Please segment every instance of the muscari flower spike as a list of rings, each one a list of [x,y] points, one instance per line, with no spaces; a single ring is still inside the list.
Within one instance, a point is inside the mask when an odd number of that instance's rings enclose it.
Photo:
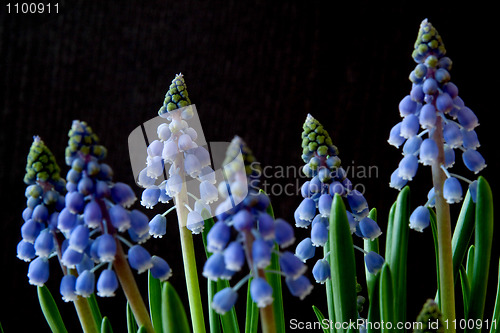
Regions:
[[[199,198],[190,193],[198,205],[210,211],[210,204],[218,200],[218,192],[215,186],[216,182],[215,172],[211,167],[210,154],[206,148],[197,144],[198,134],[194,128],[189,126],[189,120],[193,118],[194,112],[188,95],[186,83],[182,74],[178,74],[174,79],[165,97],[164,103],[157,114],[168,121],[159,125],[157,129],[158,138],[150,143],[147,149],[146,167],[140,172],[137,181],[138,185],[145,188],[142,194],[141,205],[151,209],[160,202],[167,203],[174,197],[179,194],[185,185],[183,180],[187,176],[199,180]],[[194,234],[202,233],[204,226],[204,221],[195,205],[194,209],[189,208],[190,212],[188,218],[187,228]],[[158,225],[160,221],[155,217],[150,223],[154,230],[152,234],[156,237],[162,237],[166,232],[163,221]],[[169,164],[168,179],[160,182],[165,173]]]
[[[234,137],[226,152],[226,157],[223,163],[223,172],[226,180],[219,185],[219,194],[225,200],[218,205],[215,213],[218,220],[207,234],[207,249],[213,253],[207,261],[204,267],[203,275],[210,279],[228,279],[236,272],[241,271],[246,262],[250,271],[249,275],[234,286],[220,291],[214,295],[212,306],[215,311],[222,314],[230,310],[237,300],[237,291],[251,276],[250,293],[253,301],[260,307],[264,307],[272,303],[272,288],[263,276],[266,268],[270,262],[272,253],[276,250],[276,246],[281,249],[290,245],[295,239],[293,229],[290,224],[282,219],[275,219],[266,211],[270,203],[269,197],[258,188],[259,180],[259,166],[252,152],[240,137]],[[285,276],[287,281],[291,281],[290,286],[292,294],[302,299],[311,292],[312,286],[310,282],[304,275],[306,267],[302,261],[289,252],[278,251],[278,255],[281,268],[281,274]]]
[[[56,256],[64,240],[64,236],[57,230],[57,219],[65,204],[64,195],[65,191],[65,181],[60,175],[60,169],[52,153],[39,136],[35,136],[28,155],[24,182],[28,185],[25,192],[27,205],[22,214],[24,222],[21,228],[22,239],[17,246],[17,258],[30,263],[28,271],[29,284],[43,286],[49,277],[49,259]]]
[[[303,168],[303,173],[311,179],[302,184],[301,191],[303,199],[295,211],[295,226],[299,228],[311,228],[311,236],[298,243],[295,254],[299,259],[305,261],[314,257],[314,247],[324,247],[328,239],[328,234],[330,209],[334,195],[338,194],[346,199],[350,208],[351,212],[347,211],[351,228],[351,232],[362,238],[373,240],[382,234],[381,230],[376,222],[368,217],[369,207],[365,198],[358,190],[354,189],[351,182],[346,176],[346,171],[342,168],[338,148],[332,144],[332,140],[328,133],[317,119],[308,114],[303,126],[302,139],[302,159],[306,163]],[[323,283],[330,277],[330,273],[326,266],[328,262],[325,258],[320,258],[314,266],[312,272],[316,282]],[[375,258],[378,260],[364,260],[370,270],[377,271],[383,264],[383,257]]]
[[[409,76],[412,86],[410,93],[402,99],[399,105],[399,110],[403,120],[392,128],[387,142],[397,147],[403,146],[403,158],[398,167],[391,176],[390,186],[400,190],[416,175],[419,163],[426,165],[432,165],[438,162],[439,147],[433,139],[437,121],[442,121],[442,136],[444,140],[444,161],[440,165],[447,177],[443,190],[444,196],[448,203],[456,203],[462,201],[462,187],[458,179],[467,182],[472,193],[476,182],[449,172],[455,161],[455,149],[461,151],[464,164],[468,169],[476,174],[486,167],[486,161],[476,149],[480,146],[475,128],[479,125],[478,119],[472,110],[466,106],[458,94],[458,88],[451,80],[450,72],[452,65],[451,59],[446,56],[446,51],[441,37],[433,25],[426,19],[422,21],[412,56],[417,64]],[[423,208],[432,207],[432,196],[426,204],[417,208],[410,222],[410,227],[421,232],[429,223],[429,216]],[[475,194],[471,197],[475,202]]]
[[[77,279],[64,277],[61,283],[61,293],[64,300],[72,300],[76,295],[89,298],[97,286],[97,295],[104,297],[114,296],[118,286],[118,280],[113,265],[118,252],[117,242],[122,242],[129,247],[128,258],[131,267],[140,273],[149,269],[154,277],[165,281],[170,275],[170,269],[163,259],[154,259],[144,247],[135,243],[144,243],[150,236],[149,218],[140,211],[127,209],[136,201],[135,192],[125,183],[113,182],[113,172],[111,167],[103,162],[107,152],[106,148],[99,144],[99,139],[86,122],[75,120],[72,125],[66,150],[66,164],[72,168],[67,172],[66,194],[62,199],[62,210],[54,220],[53,227],[67,239],[61,248],[61,262],[68,269],[65,276],[78,273]],[[129,240],[119,233],[128,234]],[[158,232],[161,227],[157,227],[154,232]],[[42,212],[36,216],[45,216]],[[97,271],[104,266],[104,270]]]

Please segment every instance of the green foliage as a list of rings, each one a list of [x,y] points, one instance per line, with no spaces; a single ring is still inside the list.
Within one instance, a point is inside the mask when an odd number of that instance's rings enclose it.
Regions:
[[[49,326],[54,333],[63,333],[67,332],[58,308],[50,292],[46,286],[37,287],[38,297],[41,308],[45,318]]]

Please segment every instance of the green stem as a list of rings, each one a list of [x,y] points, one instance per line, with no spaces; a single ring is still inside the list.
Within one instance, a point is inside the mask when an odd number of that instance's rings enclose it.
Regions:
[[[88,299],[78,296],[76,300],[73,301],[82,329],[84,333],[95,333],[99,332],[91,307],[90,307]]]
[[[147,332],[155,333],[147,310],[129,265],[126,259],[121,243],[118,239],[116,240],[117,248],[114,262],[113,263],[114,269],[119,280],[125,295],[129,303],[136,320],[139,326],[144,326]]]
[[[453,273],[453,262],[452,258],[451,233],[450,210],[448,205],[443,196],[443,187],[446,176],[441,167],[444,163],[443,132],[442,118],[438,117],[435,130],[432,136],[438,147],[439,151],[437,160],[432,165],[432,176],[436,202],[435,206],[436,210],[439,266],[439,274],[441,309],[444,319],[451,323],[455,320],[454,278]],[[455,332],[454,325],[448,324],[447,332]]]
[[[186,228],[188,211],[185,205],[188,203],[187,191],[186,187],[185,176],[181,170],[182,188],[180,193],[174,197],[178,219],[181,246],[187,289],[192,324],[194,333],[205,333],[205,327],[204,318],[198,278],[192,232]],[[181,165],[180,161],[178,160],[175,164]]]

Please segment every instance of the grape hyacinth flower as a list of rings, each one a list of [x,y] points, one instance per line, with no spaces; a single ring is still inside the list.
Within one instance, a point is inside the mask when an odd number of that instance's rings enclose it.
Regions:
[[[147,327],[151,325],[148,313],[135,283],[130,268],[136,269],[138,273],[150,270],[153,277],[163,280],[167,280],[171,273],[168,264],[159,258],[155,260],[141,244],[161,230],[161,225],[157,225],[151,234],[149,220],[145,214],[135,209],[129,210],[130,206],[137,200],[135,194],[128,184],[113,181],[113,172],[110,166],[103,161],[108,151],[100,144],[98,137],[85,122],[74,120],[72,125],[66,150],[66,164],[71,168],[67,175],[66,188],[68,192],[64,199],[64,208],[58,216],[55,225],[68,240],[68,246],[62,249],[62,262],[65,266],[78,268],[78,275],[75,285],[75,294],[88,298],[94,291],[97,282],[97,295],[103,297],[114,296],[119,281],[124,287],[124,291],[138,322]],[[127,260],[122,244],[128,247]],[[68,287],[63,289],[67,293]]]
[[[451,80],[450,72],[452,65],[451,59],[446,56],[446,51],[441,36],[426,18],[421,24],[418,36],[412,56],[417,64],[414,70],[410,74],[409,78],[412,83],[412,88],[409,94],[403,98],[399,104],[400,114],[403,118],[402,122],[395,125],[391,131],[388,142],[397,147],[403,145],[403,157],[398,167],[391,176],[390,186],[399,190],[416,175],[419,163],[430,166],[434,165],[442,169],[447,178],[444,183],[443,194],[446,201],[451,204],[460,202],[462,198],[462,187],[459,180],[465,181],[470,187],[474,182],[464,177],[449,172],[455,161],[455,148],[462,152],[462,157],[464,164],[468,169],[476,174],[486,167],[485,160],[476,149],[480,146],[475,128],[479,125],[478,119],[472,110],[466,106],[459,96],[457,87]],[[430,218],[419,206],[409,227],[421,232],[429,223]],[[433,196],[423,207],[429,207]]]
[[[295,239],[293,229],[290,224],[282,219],[273,219],[268,210],[270,203],[269,197],[258,188],[259,182],[259,165],[256,161],[252,152],[240,137],[235,137],[227,149],[226,158],[223,163],[223,170],[226,180],[219,185],[219,194],[224,200],[217,208],[215,213],[218,220],[207,234],[207,249],[213,253],[204,266],[204,275],[210,278],[226,278],[221,272],[215,276],[213,272],[226,270],[233,273],[241,271],[246,261],[250,273],[233,287],[223,289],[214,296],[212,306],[214,310],[221,314],[230,310],[236,301],[237,297],[236,291],[251,277],[250,286],[250,294],[253,300],[263,313],[273,310],[269,305],[273,302],[273,291],[269,283],[267,274],[279,273],[285,276],[287,281],[294,281],[290,290],[294,296],[303,298],[311,292],[313,286],[304,275],[306,267],[302,261],[291,253],[279,251],[293,243]],[[282,272],[266,271],[272,260],[273,255],[277,255]],[[274,325],[274,323],[263,323],[263,325]],[[262,318],[270,318],[263,314]]]
[[[367,202],[362,193],[355,189],[350,181],[346,176],[346,171],[342,168],[337,147],[333,145],[331,137],[318,120],[309,114],[303,126],[302,139],[302,159],[306,163],[302,169],[305,175],[311,179],[302,184],[301,191],[303,199],[295,211],[295,226],[299,228],[311,228],[310,238],[306,238],[298,244],[295,254],[299,259],[305,261],[314,257],[314,247],[324,247],[328,239],[330,210],[334,194],[338,194],[346,199],[351,210],[347,212],[351,228],[351,232],[362,238],[372,240],[382,235],[381,229],[375,221],[368,217],[369,207]],[[330,273],[326,253],[324,258],[318,259],[312,271],[315,281],[322,284],[329,278]],[[373,267],[373,271],[380,269],[383,264],[383,260],[376,262],[376,267]],[[373,261],[366,261],[368,267],[372,270],[369,266]]]
[[[457,87],[451,80],[450,72],[452,65],[451,59],[446,56],[446,51],[441,37],[431,23],[426,19],[422,21],[412,56],[417,65],[409,76],[412,86],[410,93],[402,99],[399,105],[400,116],[404,119],[392,128],[388,140],[390,144],[398,147],[404,144],[403,151],[404,156],[391,178],[390,186],[401,190],[405,183],[414,177],[418,168],[418,163],[431,166],[433,187],[429,193],[428,200],[425,204],[417,207],[410,217],[410,227],[421,232],[430,224],[429,207],[434,207],[436,212],[437,250],[440,263],[439,272],[440,307],[446,320],[455,321],[454,277],[451,238],[452,238],[449,204],[461,202],[463,193],[460,180],[468,183],[472,201],[476,201],[475,189],[477,182],[449,171],[455,162],[455,149],[462,151],[462,157],[465,167],[476,174],[486,167],[485,160],[477,150],[479,143],[475,129],[479,124],[478,118],[459,96]]]

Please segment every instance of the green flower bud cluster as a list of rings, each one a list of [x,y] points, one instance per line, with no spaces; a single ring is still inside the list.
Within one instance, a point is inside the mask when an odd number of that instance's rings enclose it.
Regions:
[[[247,177],[253,180],[258,179],[261,172],[260,163],[256,159],[252,151],[248,146],[239,136],[235,136],[228,147],[226,152],[226,156],[223,163],[226,171],[228,166],[234,165],[237,170],[241,165],[238,161],[238,156],[240,152],[243,159],[243,163],[245,171]],[[228,178],[231,178],[231,175],[228,175]]]
[[[83,155],[90,155],[100,160],[104,159],[107,155],[107,151],[105,147],[99,144],[99,139],[86,122],[75,120],[73,123],[68,135],[69,136],[68,145],[65,152],[66,160],[66,165],[71,165],[73,160],[78,157],[78,154]]]
[[[302,147],[303,149],[302,158],[307,164],[315,156],[325,157],[329,155],[334,156],[338,155],[338,148],[332,144],[332,141],[328,133],[320,123],[314,118],[309,113],[304,124],[303,123],[302,142]]]
[[[418,63],[422,63],[424,61],[429,62],[429,67],[435,67],[437,63],[438,59],[446,54],[446,50],[441,37],[431,23],[426,19],[421,24],[417,39],[414,46],[414,50],[412,54],[413,59]]]
[[[442,322],[442,316],[438,306],[436,302],[432,299],[428,299],[424,305],[420,313],[417,318],[418,322],[422,323],[422,326],[414,330],[414,333],[444,333],[445,331],[444,326]]]
[[[189,98],[185,81],[182,74],[177,74],[175,78],[173,79],[168,91],[165,96],[164,104],[157,113],[161,116],[164,113],[172,111],[176,109],[182,108],[192,104]]]
[[[26,173],[24,178],[24,182],[29,185],[34,184],[38,181],[45,182],[61,182],[60,169],[53,154],[39,137],[35,136],[27,158]]]

